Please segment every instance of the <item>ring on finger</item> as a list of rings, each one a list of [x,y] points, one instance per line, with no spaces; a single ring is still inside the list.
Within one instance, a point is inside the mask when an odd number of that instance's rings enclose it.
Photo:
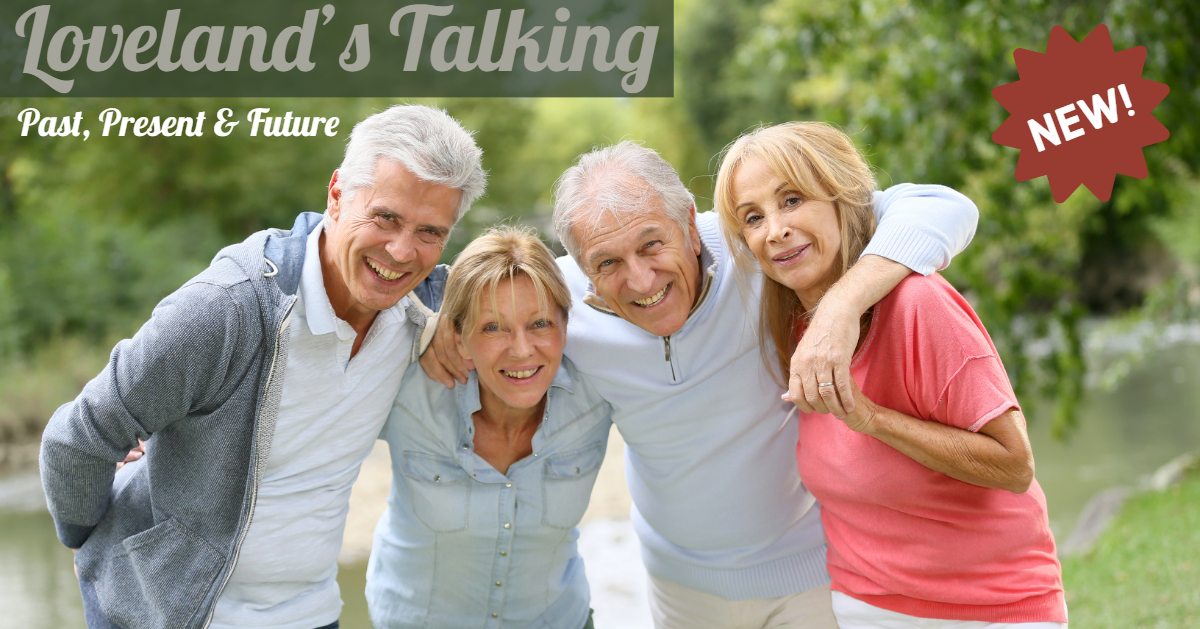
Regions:
[[[822,387],[833,386],[835,382],[827,382],[823,383],[818,383],[818,387]]]

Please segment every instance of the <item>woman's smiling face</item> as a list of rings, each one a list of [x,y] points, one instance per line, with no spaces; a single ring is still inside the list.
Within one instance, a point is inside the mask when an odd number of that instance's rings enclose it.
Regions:
[[[839,218],[833,202],[803,198],[792,184],[781,178],[763,160],[748,156],[736,169],[732,178],[734,211],[745,242],[767,276],[795,291],[805,308],[811,310],[840,274],[841,231]]]
[[[495,310],[492,295],[485,295],[477,301],[479,310],[474,316],[471,330],[463,330],[459,342],[459,350],[473,361],[479,379],[481,400],[487,409],[498,403],[511,409],[529,409],[537,406],[547,392],[560,365],[566,337],[565,316],[548,293],[541,301],[533,282],[528,276],[519,275],[512,280],[504,279],[498,283],[494,295]]]

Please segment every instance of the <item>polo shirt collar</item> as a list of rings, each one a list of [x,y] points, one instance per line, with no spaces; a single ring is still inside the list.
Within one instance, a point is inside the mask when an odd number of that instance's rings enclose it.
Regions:
[[[337,317],[325,289],[320,257],[320,237],[324,230],[326,218],[308,235],[300,283],[300,294],[295,307],[307,323],[310,332],[315,336],[336,333],[339,339],[354,338],[356,334],[350,325]],[[373,325],[388,326],[406,322],[405,308],[407,304],[407,296],[391,308],[380,312]]]

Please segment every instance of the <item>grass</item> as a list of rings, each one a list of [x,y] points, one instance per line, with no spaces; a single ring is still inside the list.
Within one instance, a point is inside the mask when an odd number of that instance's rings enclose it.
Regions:
[[[1132,496],[1093,548],[1087,554],[1063,560],[1063,570],[1071,626],[1083,629],[1167,629],[1200,627],[1200,470],[1193,468],[1185,481],[1162,492],[1147,492]]]

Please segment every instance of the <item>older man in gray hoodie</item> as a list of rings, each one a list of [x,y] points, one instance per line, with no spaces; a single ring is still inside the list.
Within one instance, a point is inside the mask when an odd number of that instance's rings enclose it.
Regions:
[[[485,190],[480,149],[459,123],[438,109],[400,105],[361,121],[352,132],[344,160],[329,182],[325,215],[303,213],[290,231],[266,230],[219,252],[209,268],[162,301],[139,333],[115,347],[108,365],[74,401],[58,408],[44,433],[40,462],[44,487],[61,542],[74,549],[88,626],[135,629],[255,627],[277,629],[336,627],[341,605],[335,577],[350,488],[383,423],[406,369],[427,337],[425,300],[440,295],[444,269],[432,275],[452,226]],[[144,459],[115,473],[116,466],[141,439],[150,440]]]

